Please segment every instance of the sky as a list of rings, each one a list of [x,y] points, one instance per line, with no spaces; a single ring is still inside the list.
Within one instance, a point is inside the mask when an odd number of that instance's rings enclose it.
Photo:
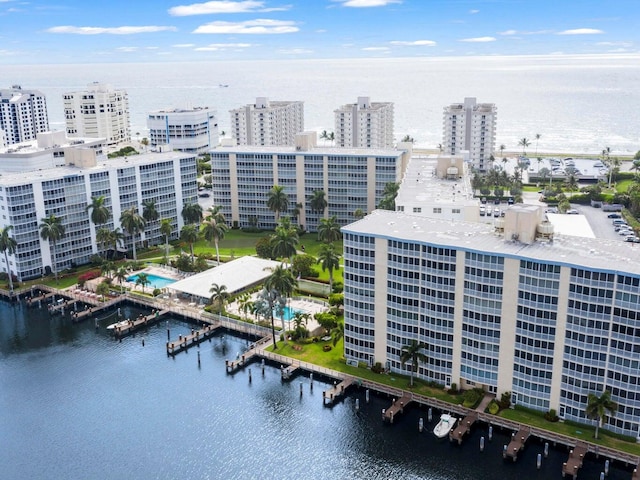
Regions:
[[[432,57],[508,55],[640,54],[640,0],[273,0],[228,0],[190,3],[179,0],[0,0],[0,64],[19,64],[155,62],[275,59]]]

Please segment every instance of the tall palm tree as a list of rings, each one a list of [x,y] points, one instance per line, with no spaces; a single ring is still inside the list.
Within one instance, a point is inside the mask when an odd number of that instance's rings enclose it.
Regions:
[[[282,263],[274,268],[270,269],[272,273],[264,282],[264,287],[269,291],[276,291],[280,297],[284,297],[285,301],[291,296],[297,283],[290,269],[286,268]],[[283,333],[286,332],[284,320],[284,315],[281,315]],[[286,343],[286,334],[284,338],[284,343]]]
[[[126,281],[129,275],[128,271],[127,271],[126,267],[122,266],[121,266],[116,270],[115,275],[115,280],[117,280],[120,284],[121,290],[121,294],[123,290],[123,285],[124,281]]]
[[[52,264],[56,281],[58,284],[58,274],[56,264],[57,264],[56,251],[56,243],[63,238],[65,234],[65,228],[62,223],[62,219],[52,214],[50,216],[42,219],[39,227],[40,231],[40,235],[42,239],[49,242],[51,246],[53,259]]]
[[[502,157],[503,156],[505,155],[503,153],[506,148],[507,147],[503,144],[502,143],[499,147],[499,149]]]
[[[525,149],[530,145],[530,141],[525,137],[521,139],[520,138],[518,145],[523,147],[523,156],[526,156],[526,152]]]
[[[299,237],[296,229],[288,227],[284,225],[279,225],[273,234],[269,237],[269,241],[272,252],[273,258],[284,258],[288,261],[291,261],[297,250],[296,247],[299,241]]]
[[[331,243],[327,244],[323,244],[320,248],[318,254],[317,263],[321,265],[322,271],[328,270],[329,274],[329,280],[330,292],[333,292],[333,272],[339,268],[339,256],[335,250],[335,246]]]
[[[310,208],[315,212],[319,214],[323,214],[327,207],[328,203],[325,197],[325,190],[315,190],[313,193],[309,203]]]
[[[539,139],[541,138],[541,134],[537,133],[535,135],[536,142],[535,151],[535,156],[537,156],[538,146]]]
[[[358,208],[354,210],[353,215],[356,219],[357,220],[364,218],[365,214],[363,210],[360,208]]]
[[[323,130],[320,135],[319,137],[320,139],[325,141],[325,143],[327,139],[328,141],[329,136],[327,131],[325,130]]]
[[[146,220],[137,212],[137,207],[133,206],[123,211],[120,217],[120,223],[125,231],[132,237],[133,259],[137,262],[136,237],[137,235],[143,232],[146,225]]]
[[[159,219],[159,212],[157,211],[156,202],[154,199],[147,199],[142,202],[142,216],[147,223],[148,224],[152,224]]]
[[[227,290],[226,285],[218,285],[217,283],[213,283],[209,291],[212,295],[211,296],[211,301],[212,305],[215,305],[219,313],[224,313],[225,309],[225,305],[229,298],[230,298],[230,294]]]
[[[201,230],[205,239],[209,242],[213,242],[215,244],[217,264],[220,264],[219,245],[220,240],[224,239],[225,234],[228,230],[224,214],[220,211],[221,207],[219,206],[214,206],[209,208],[209,214],[201,226]]]
[[[336,215],[326,219],[321,219],[318,228],[318,240],[327,243],[331,243],[340,239],[341,238],[340,225],[338,222]]]
[[[183,208],[181,214],[185,223],[188,224],[197,224],[201,221],[203,212],[202,207],[197,203],[186,203]]]
[[[106,200],[106,196],[99,196],[97,197],[92,197],[92,203],[86,206],[86,211],[91,210],[90,218],[94,225],[102,225],[106,224],[111,217],[111,213],[105,204]]]
[[[276,225],[278,222],[280,217],[280,213],[287,211],[289,204],[289,200],[283,186],[279,185],[274,185],[270,191],[268,195],[267,202],[267,206],[270,210],[274,212]]]
[[[12,225],[8,225],[0,230],[0,251],[2,251],[4,255],[5,261],[7,267],[7,271],[9,283],[10,292],[13,292],[14,289],[11,270],[9,262],[8,255],[12,255],[16,252],[17,246],[17,242],[10,234],[14,227]]]
[[[332,142],[332,147],[334,144],[335,138],[335,134],[334,132],[330,132],[328,135],[328,139]]]
[[[96,231],[96,243],[98,244],[98,248],[104,253],[105,257],[107,256],[107,248],[111,243],[111,230],[105,227],[102,227]]]
[[[410,385],[413,386],[413,380],[414,372],[418,372],[419,362],[426,362],[427,358],[425,354],[420,351],[428,346],[423,343],[419,343],[415,340],[411,340],[411,343],[402,347],[400,358],[402,365],[404,366],[406,362],[411,361],[412,364],[411,369]]]
[[[124,245],[124,241],[126,236],[120,228],[121,227],[116,227],[115,229],[109,232],[108,241],[108,245],[112,247],[114,252],[113,258],[115,256],[119,245],[122,246]]]
[[[259,292],[256,300],[254,303],[254,311],[256,315],[256,321],[259,315],[263,315],[265,317],[270,319],[274,351],[277,350],[277,341],[275,332],[274,313],[275,304],[278,299],[278,291],[271,289],[272,290],[267,289],[266,284],[262,291]]]
[[[160,220],[160,232],[165,238],[165,257],[168,257],[169,249],[169,238],[173,230],[173,227],[170,218]]]
[[[297,224],[299,224],[299,219],[300,215],[303,210],[304,207],[302,203],[296,203],[294,208],[292,211],[292,215],[295,219]]]
[[[587,418],[597,421],[596,425],[595,436],[594,436],[597,440],[599,428],[606,418],[607,413],[614,417],[618,407],[617,403],[611,399],[611,395],[610,391],[606,390],[599,396],[592,393],[588,395],[586,408],[585,411]]]
[[[140,285],[143,292],[146,286],[150,284],[150,281],[148,277],[148,273],[141,272],[137,274],[137,277],[135,283],[136,286]]]
[[[198,239],[198,230],[196,226],[191,224],[183,226],[180,233],[180,239],[185,242],[189,244],[190,248],[191,259],[192,263],[194,259],[194,254],[193,245]]]
[[[333,330],[332,332],[333,340],[333,346],[335,347],[340,340],[344,337],[344,321],[339,321],[336,326]]]

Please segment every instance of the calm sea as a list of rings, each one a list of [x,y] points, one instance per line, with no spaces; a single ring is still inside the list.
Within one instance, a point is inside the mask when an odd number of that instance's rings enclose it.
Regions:
[[[165,108],[191,106],[207,106],[217,110],[221,129],[228,130],[230,109],[254,102],[256,97],[267,97],[274,100],[301,100],[305,102],[305,127],[309,130],[333,130],[333,111],[342,104],[356,102],[358,96],[369,96],[372,101],[390,101],[395,103],[395,132],[398,139],[410,134],[418,146],[434,148],[442,141],[442,112],[445,105],[463,101],[464,97],[476,97],[479,102],[496,103],[498,111],[497,145],[504,144],[508,150],[519,151],[518,141],[525,136],[531,140],[530,154],[536,150],[535,135],[542,135],[536,148],[541,152],[599,153],[607,146],[615,153],[635,153],[640,147],[638,125],[640,106],[640,60],[639,56],[591,57],[548,56],[544,57],[499,57],[261,61],[180,63],[53,65],[22,66],[5,64],[0,71],[0,86],[4,88],[14,84],[43,91],[46,95],[52,129],[64,129],[62,98],[64,92],[85,89],[88,83],[98,81],[128,90],[130,102],[132,133],[145,134],[147,112]]]
[[[502,460],[501,452],[509,433],[497,431],[482,453],[479,449],[480,436],[487,435],[485,426],[478,426],[460,447],[438,440],[431,434],[435,421],[427,422],[427,412],[419,408],[408,409],[393,425],[382,424],[381,411],[389,406],[390,400],[372,395],[368,405],[363,390],[357,390],[332,408],[322,406],[322,392],[329,385],[315,378],[313,391],[306,375],[283,384],[277,366],[267,366],[263,376],[259,364],[252,364],[252,383],[247,369],[233,376],[225,374],[224,359],[234,358],[249,341],[224,334],[187,352],[168,359],[165,349],[167,323],[152,327],[145,333],[116,342],[109,336],[105,328],[115,317],[101,318],[98,332],[91,321],[73,325],[68,317],[49,316],[46,310],[0,302],[0,478],[15,480],[63,479],[67,480],[132,479],[319,479],[542,480],[560,478],[561,464],[567,457],[566,449],[552,449],[538,471],[535,458],[545,447],[533,438],[516,463]],[[579,479],[597,479],[604,468],[604,459],[587,459]],[[189,326],[173,318],[168,323],[172,338],[189,330]],[[607,480],[628,480],[632,476],[628,469],[614,467]],[[125,306],[124,315],[135,318],[139,311]],[[427,424],[422,434],[417,429],[421,416]],[[361,410],[354,408],[358,398]],[[196,361],[200,350],[201,366]]]

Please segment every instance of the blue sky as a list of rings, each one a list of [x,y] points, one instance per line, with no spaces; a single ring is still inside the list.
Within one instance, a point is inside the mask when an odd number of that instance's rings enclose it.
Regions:
[[[499,55],[618,54],[640,54],[640,0],[346,0],[230,0],[195,3],[161,0],[34,0],[0,0],[0,64],[143,62],[248,59],[329,58]]]

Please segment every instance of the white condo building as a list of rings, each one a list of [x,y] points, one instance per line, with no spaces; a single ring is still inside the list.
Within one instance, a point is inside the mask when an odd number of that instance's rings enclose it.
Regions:
[[[255,104],[250,104],[230,111],[231,121],[231,135],[237,145],[290,146],[295,145],[295,135],[304,131],[304,105],[302,101],[270,101],[265,97],[257,97]]]
[[[463,103],[452,104],[444,108],[443,133],[443,140],[442,145],[443,153],[451,155],[459,155],[464,151],[468,151],[469,158],[475,168],[483,172],[489,168],[490,156],[494,153],[497,117],[497,110],[495,104],[485,103],[476,104],[476,98],[465,98]]]
[[[36,139],[37,133],[49,131],[49,126],[45,94],[35,90],[23,90],[19,85],[15,85],[10,89],[0,89],[0,129],[5,135],[0,134],[4,139],[5,146]],[[0,147],[4,144],[0,141]]]
[[[296,147],[271,147],[249,146],[220,147],[211,151],[212,173],[216,180],[213,185],[213,204],[219,206],[230,224],[239,227],[256,226],[263,229],[275,229],[275,213],[266,206],[269,192],[274,185],[283,186],[289,202],[289,209],[280,216],[290,216],[293,222],[304,226],[307,231],[316,231],[320,220],[335,215],[341,226],[351,222],[357,209],[365,213],[374,210],[382,198],[386,183],[399,181],[411,155],[410,144],[404,149],[353,149],[316,147],[316,132],[309,132],[298,135]],[[316,191],[323,191],[328,205],[324,212],[313,211],[309,202]],[[292,213],[300,203],[298,216]]]
[[[394,104],[390,102],[370,102],[370,97],[359,97],[356,104],[347,104],[334,111],[335,119],[335,144],[339,147],[375,148],[394,148]]]
[[[218,144],[218,125],[216,111],[203,106],[198,108],[161,110],[150,112],[146,123],[149,130],[149,140],[151,147],[163,145],[168,145],[174,150],[198,154],[205,153]]]
[[[534,205],[513,205],[494,225],[434,219],[412,214],[379,210],[341,229],[344,235],[344,265],[345,357],[349,360],[381,365],[393,372],[409,375],[410,363],[403,365],[400,359],[402,348],[414,340],[425,345],[422,351],[428,359],[420,364],[416,375],[423,380],[466,389],[480,387],[499,396],[510,391],[512,403],[544,412],[554,409],[561,419],[588,422],[584,415],[588,395],[610,391],[619,408],[605,419],[605,428],[640,439],[640,260],[640,249],[621,241],[555,235],[541,208]]]
[[[121,89],[114,89],[111,85],[95,82],[88,85],[87,90],[83,91],[64,93],[63,98],[67,135],[71,137],[105,138],[107,146],[113,146],[131,141],[128,96],[126,91]]]
[[[99,228],[113,229],[120,226],[119,217],[126,208],[137,207],[142,214],[142,202],[153,199],[160,217],[170,219],[173,227],[171,238],[176,239],[183,224],[181,213],[184,204],[197,202],[196,157],[192,154],[169,151],[106,160],[104,156],[96,157],[96,149],[76,145],[62,149],[64,165],[21,172],[2,172],[0,179],[0,227],[13,226],[11,234],[18,244],[15,253],[9,255],[9,265],[0,257],[0,271],[11,271],[20,280],[36,278],[51,270],[55,258],[57,272],[76,265],[85,264],[97,253],[96,232]],[[55,244],[55,256],[52,244],[41,238],[39,227],[43,219],[51,215],[61,218],[66,231],[64,237]],[[86,207],[97,196],[104,196],[112,216],[106,224],[97,226],[92,223]],[[164,239],[159,230],[159,222],[146,226],[143,234],[137,236],[137,242],[163,243]],[[130,248],[133,239],[127,234],[124,248]],[[33,154],[25,151],[24,156]]]

